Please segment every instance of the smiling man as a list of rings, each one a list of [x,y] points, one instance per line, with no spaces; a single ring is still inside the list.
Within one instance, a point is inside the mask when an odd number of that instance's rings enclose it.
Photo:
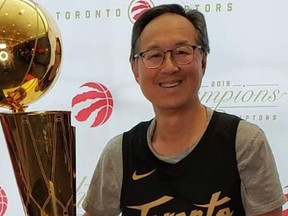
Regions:
[[[209,47],[208,36],[204,16],[197,10],[185,10],[177,4],[156,6],[144,13],[136,22],[133,27],[130,60],[134,76],[144,95],[153,106],[155,117],[150,121],[141,122],[130,130],[113,138],[106,146],[100,158],[94,174],[83,206],[86,216],[115,216],[121,213],[125,216],[163,216],[174,215],[189,216],[194,215],[219,216],[230,215],[241,216],[247,215],[278,216],[282,215],[282,206],[286,201],[282,190],[273,156],[264,132],[257,126],[235,116],[214,111],[200,103],[198,92],[205,72]]]

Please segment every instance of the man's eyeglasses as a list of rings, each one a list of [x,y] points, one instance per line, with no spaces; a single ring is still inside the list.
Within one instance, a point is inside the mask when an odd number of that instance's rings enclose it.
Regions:
[[[157,49],[153,49],[138,53],[134,55],[134,59],[135,58],[141,57],[143,63],[146,68],[153,69],[160,67],[162,65],[165,58],[165,53],[170,52],[173,59],[177,65],[185,65],[191,63],[193,59],[195,51],[196,48],[201,49],[201,46],[195,45],[184,45],[186,46],[181,46],[173,49],[164,51],[165,50]]]

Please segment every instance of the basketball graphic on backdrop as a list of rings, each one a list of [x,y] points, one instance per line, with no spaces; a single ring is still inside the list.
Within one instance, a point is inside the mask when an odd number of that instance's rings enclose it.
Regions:
[[[4,216],[5,213],[7,209],[8,203],[8,199],[6,194],[4,190],[0,187],[0,216]]]
[[[139,17],[140,16],[146,11],[154,6],[153,2],[149,0],[135,0],[133,1],[132,1],[129,7],[128,11],[128,15],[131,22],[134,23]]]
[[[72,107],[76,109],[75,119],[80,122],[84,122],[88,120],[92,121],[90,127],[94,127],[102,125],[109,119],[112,113],[113,109],[113,100],[111,92],[109,91],[107,87],[100,83],[92,82],[88,82],[80,86],[82,92],[73,97],[72,102]]]

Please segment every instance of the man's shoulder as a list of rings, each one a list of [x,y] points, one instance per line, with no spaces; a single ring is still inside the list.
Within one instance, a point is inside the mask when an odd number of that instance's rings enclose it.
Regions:
[[[147,130],[153,120],[153,119],[146,121],[142,121],[137,124],[127,131],[124,132],[124,134],[127,133],[131,133],[141,130],[145,129]]]

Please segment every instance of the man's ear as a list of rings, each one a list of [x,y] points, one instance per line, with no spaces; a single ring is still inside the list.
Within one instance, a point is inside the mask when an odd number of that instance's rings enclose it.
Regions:
[[[139,82],[139,77],[138,68],[138,64],[136,60],[134,60],[131,64],[131,68],[134,76],[134,80],[135,79],[138,84]]]
[[[204,77],[204,75],[206,70],[207,60],[207,56],[205,53],[202,58],[202,71]]]

